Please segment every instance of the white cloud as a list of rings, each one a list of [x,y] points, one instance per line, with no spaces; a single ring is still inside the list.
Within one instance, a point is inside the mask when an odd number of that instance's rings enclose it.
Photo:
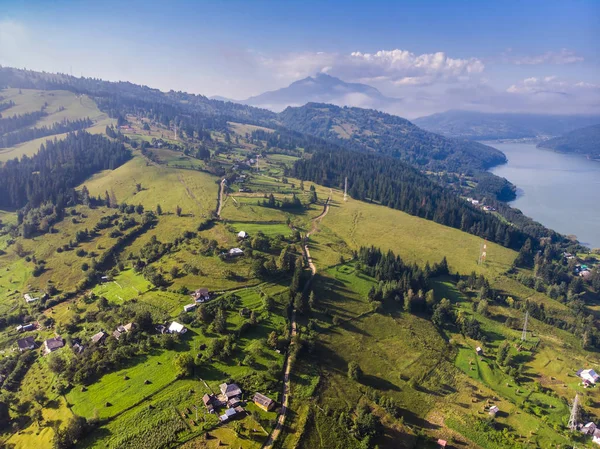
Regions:
[[[482,61],[477,58],[461,59],[448,57],[444,52],[429,53],[418,55],[407,50],[396,49],[392,50],[381,50],[374,53],[365,53],[358,51],[347,54],[320,52],[306,52],[289,54],[273,58],[261,57],[261,63],[273,71],[277,77],[292,80],[312,75],[319,72],[324,72],[348,81],[375,82],[385,80],[402,85],[427,85],[437,81],[452,82],[466,80],[483,72],[485,67]]]
[[[542,54],[530,56],[523,56],[519,57],[515,56],[511,56],[511,49],[507,50],[504,55],[506,60],[517,65],[536,65],[547,64],[560,65],[571,64],[584,61],[584,57],[577,55],[574,51],[564,48],[563,48],[558,51],[548,51]]]
[[[507,90],[508,93],[527,94],[553,93],[556,94],[574,94],[588,92],[593,92],[599,90],[600,86],[592,83],[582,82],[573,82],[559,78],[555,76],[548,76],[544,77],[530,77],[510,86]]]

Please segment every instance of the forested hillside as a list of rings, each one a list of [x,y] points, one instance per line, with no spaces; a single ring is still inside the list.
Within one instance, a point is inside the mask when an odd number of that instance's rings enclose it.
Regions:
[[[412,121],[421,128],[450,137],[461,137],[476,140],[539,138],[545,136],[556,136],[583,127],[600,123],[600,116],[586,115],[559,115],[537,114],[499,113],[487,113],[472,111],[451,110],[416,119]]]
[[[583,128],[572,131],[562,136],[547,140],[538,144],[538,147],[546,148],[565,153],[573,153],[585,155],[595,159],[600,159],[600,124]]]
[[[505,157],[499,150],[477,143],[446,138],[423,130],[405,119],[378,111],[321,104],[310,103],[302,107],[285,109],[279,116],[283,124],[290,129],[324,138],[355,150],[373,152],[401,159],[421,169],[450,171],[463,173],[473,170],[483,170],[507,161]]]
[[[74,187],[91,175],[102,170],[117,168],[131,157],[130,152],[119,142],[112,141],[101,135],[92,135],[84,131],[68,134],[67,139],[55,141],[49,139],[34,157],[10,161],[0,168],[0,209],[13,210],[27,206],[36,207],[47,201],[64,207],[67,198],[74,195]]]
[[[348,193],[354,198],[366,201],[374,201],[383,205],[396,209],[483,237],[505,246],[517,249],[524,243],[526,236],[514,228],[502,222],[492,215],[487,214],[448,192],[413,168],[396,159],[349,151],[340,151],[333,154],[319,151],[309,159],[303,159],[296,162],[292,170],[293,176],[327,186],[343,188],[346,176],[348,179]]]

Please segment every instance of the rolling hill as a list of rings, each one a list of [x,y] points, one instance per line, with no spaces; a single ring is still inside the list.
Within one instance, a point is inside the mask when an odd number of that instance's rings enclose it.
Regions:
[[[551,136],[557,136],[576,129],[600,123],[600,115],[557,115],[502,113],[487,113],[472,111],[451,110],[412,120],[416,125],[424,129],[450,137],[461,137],[476,140],[539,138]]]
[[[463,173],[472,170],[484,170],[493,166],[506,162],[506,158],[502,152],[488,146],[465,140],[451,139],[423,130],[409,121],[400,117],[372,110],[313,103],[297,108],[288,108],[279,114],[280,121],[287,127],[296,131],[327,139],[340,145],[360,151],[373,152],[399,158],[421,169],[454,171]]]
[[[582,154],[590,157],[594,159],[600,159],[600,124],[574,130],[562,136],[547,140],[539,143],[538,147],[551,149],[560,152]]]

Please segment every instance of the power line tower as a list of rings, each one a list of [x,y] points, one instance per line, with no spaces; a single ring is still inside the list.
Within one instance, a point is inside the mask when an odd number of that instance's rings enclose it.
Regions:
[[[568,424],[569,429],[572,431],[576,430],[578,422],[579,412],[579,401],[578,394],[576,394],[571,410],[571,413]]]
[[[348,179],[349,178],[345,177],[345,182],[344,197],[344,201],[347,201],[347,191],[348,183]]]
[[[524,323],[521,339],[523,341],[525,341],[527,336],[527,332],[528,316],[528,311],[526,311]]]
[[[480,249],[480,253],[478,261],[478,265],[482,265],[485,261],[487,256],[487,242],[484,240],[481,244]]]

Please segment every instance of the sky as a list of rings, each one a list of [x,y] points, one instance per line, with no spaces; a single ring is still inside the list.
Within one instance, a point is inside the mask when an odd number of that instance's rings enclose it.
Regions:
[[[375,87],[388,96],[401,99],[396,113],[409,118],[450,109],[465,109],[495,112],[600,113],[600,1],[416,1],[211,1],[132,1],[0,0],[0,65],[139,83],[164,90],[176,90],[241,99],[286,86],[298,79],[324,72],[348,82],[361,82]]]

